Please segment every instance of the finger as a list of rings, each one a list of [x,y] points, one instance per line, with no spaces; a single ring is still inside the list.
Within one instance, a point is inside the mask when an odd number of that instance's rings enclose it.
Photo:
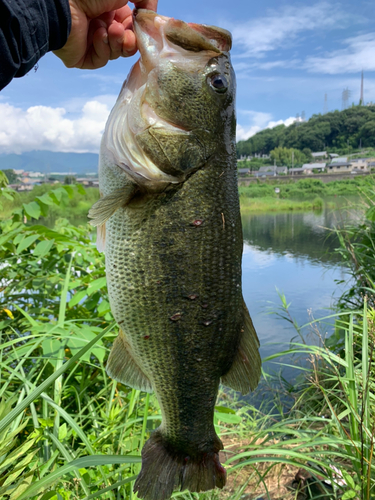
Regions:
[[[133,0],[133,2],[135,5],[137,9],[146,9],[151,10],[156,12],[158,3],[158,0]]]
[[[123,44],[122,55],[126,57],[126,56],[130,56],[134,55],[137,51],[137,46],[135,33],[131,30],[127,29],[126,31],[125,29],[125,34]]]
[[[131,23],[132,17],[132,10],[129,6],[125,6],[125,7],[116,10],[114,19],[118,22],[123,23],[127,20],[129,19]]]
[[[125,33],[125,29],[123,25],[114,21],[108,28],[108,38],[110,50],[110,59],[116,59],[122,55],[123,45]]]
[[[111,50],[108,41],[108,35],[106,29],[100,26],[93,34],[92,39],[92,44],[86,54],[85,58],[81,67],[83,69],[95,69],[100,68],[106,65],[110,58]]]

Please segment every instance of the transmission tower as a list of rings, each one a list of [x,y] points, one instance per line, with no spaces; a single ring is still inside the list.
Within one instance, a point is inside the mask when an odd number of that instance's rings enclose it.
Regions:
[[[301,121],[304,122],[306,121],[306,116],[305,111],[302,111],[301,114]]]
[[[344,110],[348,108],[349,104],[349,100],[351,95],[351,90],[350,92],[349,88],[347,88],[343,90],[342,95],[342,110]]]
[[[327,93],[325,94],[324,103],[323,114],[327,114],[328,112],[328,98]]]
[[[361,87],[360,100],[359,105],[362,106],[364,105],[364,73],[362,69],[361,82]]]

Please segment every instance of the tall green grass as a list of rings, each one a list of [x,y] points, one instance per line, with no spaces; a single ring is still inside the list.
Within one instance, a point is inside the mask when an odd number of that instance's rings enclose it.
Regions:
[[[155,397],[134,390],[108,378],[105,372],[106,359],[117,332],[109,307],[105,277],[103,256],[97,252],[89,226],[73,227],[66,221],[58,221],[53,229],[32,222],[33,218],[48,211],[49,206],[59,203],[58,192],[51,191],[13,212],[12,218],[0,223],[0,336],[0,498],[6,500],[135,499],[131,488],[139,469],[141,449],[150,432],[160,424],[161,416]],[[272,498],[266,482],[281,465],[308,471],[311,478],[306,486],[311,498],[369,499],[375,496],[374,443],[375,388],[374,383],[374,309],[365,302],[361,308],[332,315],[343,335],[344,347],[335,353],[324,345],[310,347],[302,340],[306,331],[317,326],[315,321],[300,328],[293,320],[284,297],[282,306],[286,316],[294,323],[302,341],[266,361],[278,363],[278,357],[295,356],[310,360],[310,365],[301,365],[302,383],[287,388],[288,394],[293,396],[294,404],[287,409],[278,403],[286,386],[272,387],[276,402],[267,412],[237,398],[228,392],[222,392],[215,413],[215,425],[224,442],[241,443],[228,451],[226,463],[230,478],[237,478],[233,492],[175,493],[174,498],[197,499],[241,498],[249,492],[261,490],[264,498]],[[75,188],[64,188],[68,196],[75,197]],[[246,470],[246,480],[238,473]],[[265,384],[271,376],[265,373]]]

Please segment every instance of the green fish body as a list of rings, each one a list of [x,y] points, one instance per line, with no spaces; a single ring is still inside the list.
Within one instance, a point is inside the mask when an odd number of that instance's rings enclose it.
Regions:
[[[242,232],[238,196],[235,139],[235,76],[229,59],[230,34],[218,28],[188,24],[140,10],[135,18],[135,27],[141,58],[132,71],[109,118],[103,139],[100,157],[100,186],[102,198],[90,211],[93,225],[98,225],[99,247],[105,251],[107,280],[112,311],[120,329],[108,360],[107,371],[110,376],[137,389],[156,393],[162,413],[162,424],[151,436],[142,450],[142,469],[134,487],[139,497],[148,500],[167,500],[176,488],[204,491],[225,485],[226,475],[217,455],[223,447],[213,425],[214,407],[220,382],[245,394],[257,386],[260,375],[259,343],[243,299],[241,285]]]

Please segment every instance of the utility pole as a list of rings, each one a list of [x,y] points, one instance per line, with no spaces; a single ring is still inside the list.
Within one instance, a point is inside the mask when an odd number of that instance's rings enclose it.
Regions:
[[[364,73],[362,69],[361,80],[361,87],[360,100],[359,105],[362,106],[364,105]]]

